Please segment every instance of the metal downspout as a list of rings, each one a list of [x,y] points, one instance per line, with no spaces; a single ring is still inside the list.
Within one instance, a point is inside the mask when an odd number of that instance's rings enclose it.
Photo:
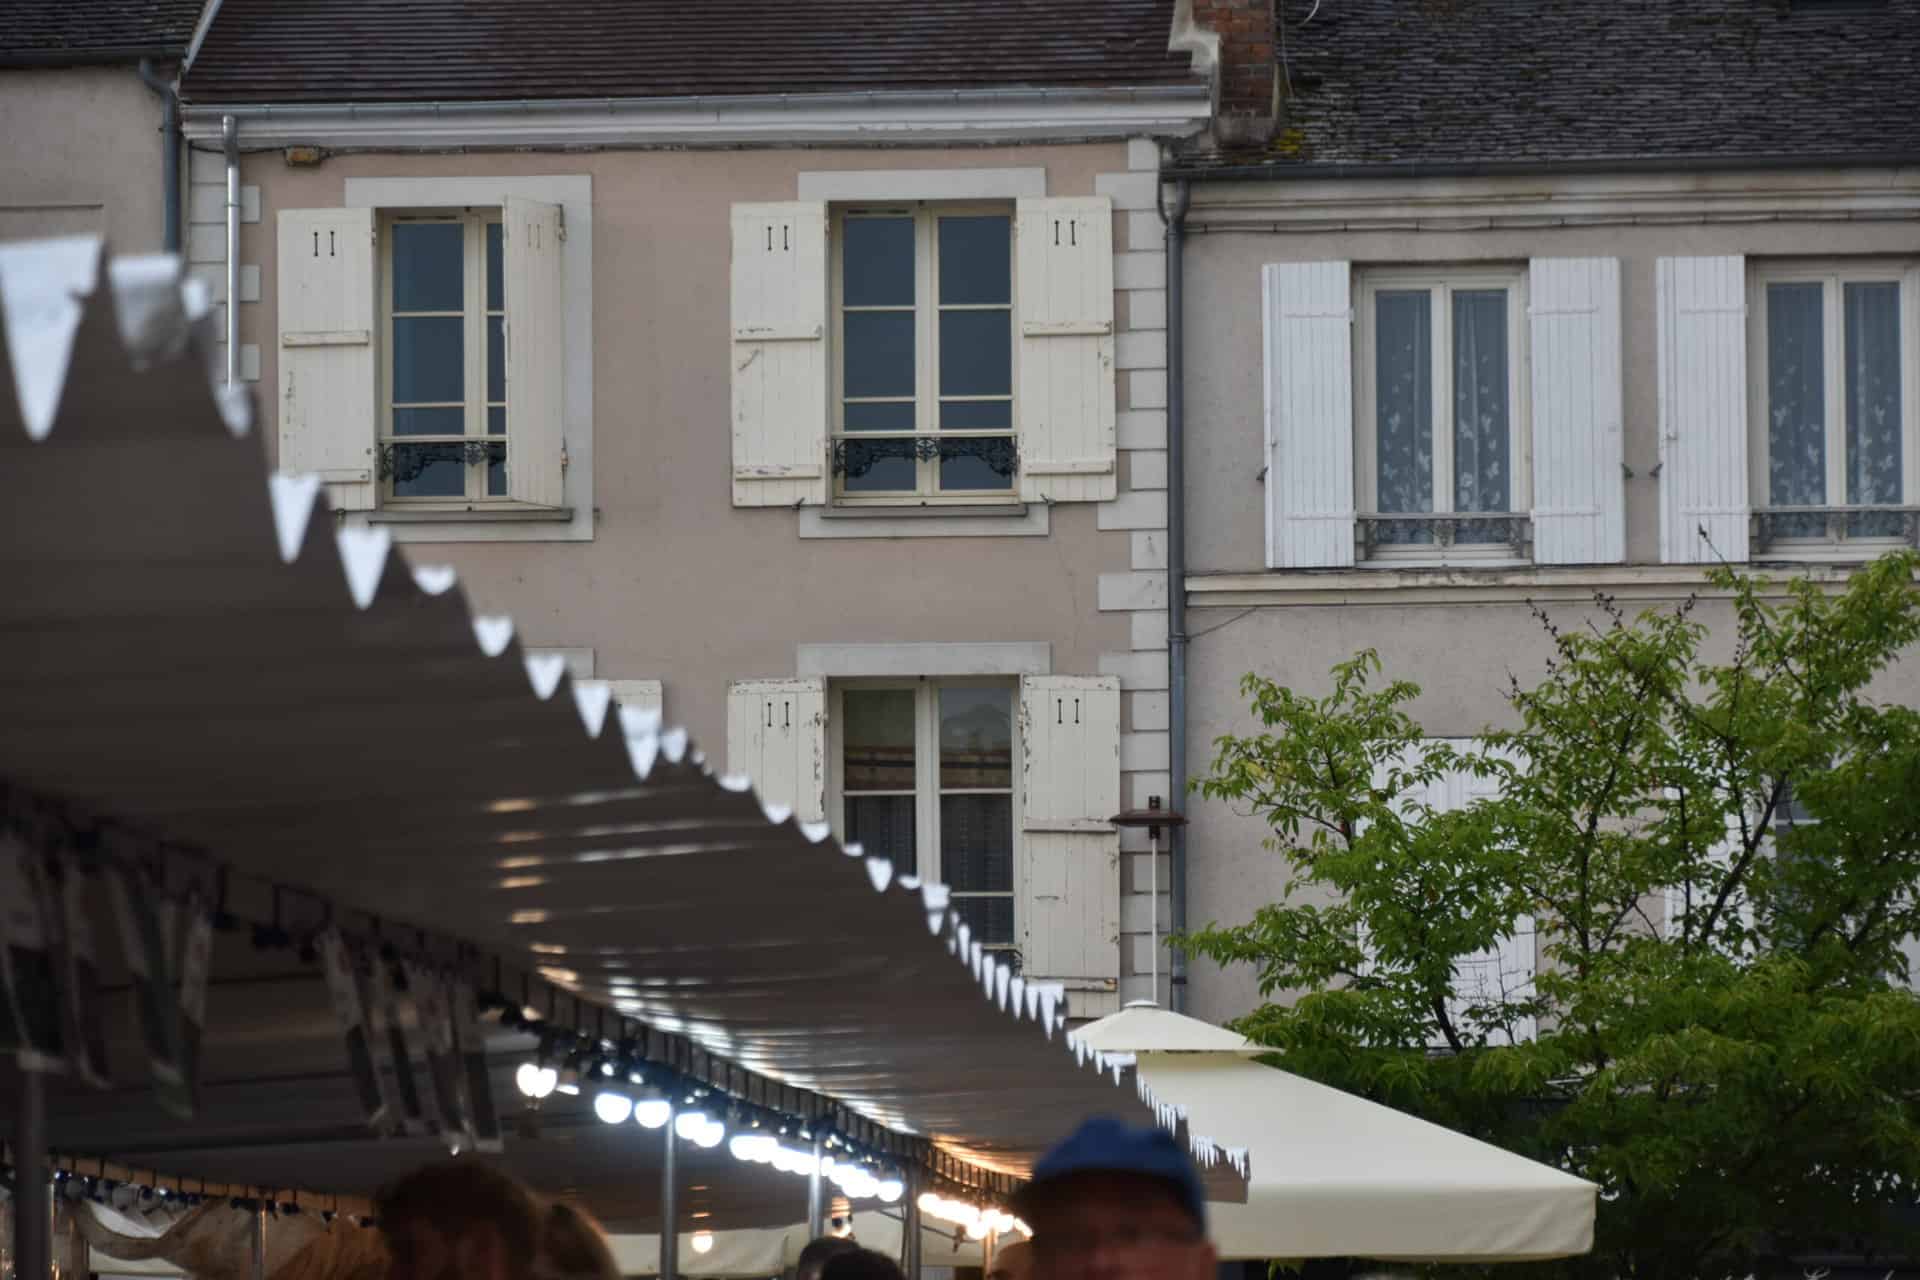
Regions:
[[[239,382],[239,334],[238,305],[239,293],[240,185],[239,160],[236,117],[230,114],[222,117],[222,131],[226,168],[226,294],[225,317],[226,355],[226,383],[230,388]]]
[[[151,60],[142,58],[136,71],[144,84],[161,98],[163,110],[163,248],[165,252],[177,254],[181,251],[181,203],[180,188],[181,136],[177,95],[172,85],[154,74]]]
[[[1169,762],[1173,809],[1185,812],[1187,792],[1187,646],[1185,573],[1183,294],[1183,247],[1191,193],[1188,179],[1179,178],[1166,222],[1168,405],[1168,490]],[[1170,826],[1170,926],[1176,937],[1187,930],[1187,825]],[[1175,945],[1171,953],[1170,1008],[1177,1013],[1187,1009],[1187,960],[1184,950]]]

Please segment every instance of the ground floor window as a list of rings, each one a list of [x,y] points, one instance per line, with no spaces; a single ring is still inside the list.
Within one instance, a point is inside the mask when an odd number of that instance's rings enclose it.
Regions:
[[[849,682],[832,687],[836,803],[829,806],[843,840],[862,845],[867,855],[891,858],[897,874],[914,874],[948,883],[955,907],[976,937],[991,948],[1012,947],[1015,941],[1014,868],[1015,687],[1010,681]]]

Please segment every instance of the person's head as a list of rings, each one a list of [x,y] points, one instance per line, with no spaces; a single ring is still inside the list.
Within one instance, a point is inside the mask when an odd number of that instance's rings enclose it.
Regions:
[[[808,1243],[801,1251],[796,1268],[796,1280],[821,1280],[823,1269],[830,1260],[841,1255],[860,1252],[860,1246],[848,1239],[832,1236],[823,1236]]]
[[[548,1205],[544,1213],[542,1231],[536,1254],[535,1268],[537,1280],[619,1280],[622,1274],[599,1224],[586,1212],[572,1205],[556,1201]]]
[[[1033,1247],[1030,1242],[1016,1240],[1001,1245],[994,1250],[991,1269],[987,1273],[986,1280],[1034,1280],[1034,1260]]]
[[[898,1264],[886,1254],[855,1246],[849,1249],[835,1253],[827,1259],[820,1273],[820,1280],[904,1280],[904,1274]]]
[[[1015,1210],[1033,1230],[1034,1265],[1039,1280],[1212,1280],[1217,1256],[1206,1235],[1205,1192],[1197,1170],[1172,1135],[1159,1128],[1133,1128],[1114,1118],[1091,1119],[1039,1160],[1030,1183],[1016,1200]]]
[[[390,1280],[529,1280],[542,1228],[542,1213],[533,1195],[515,1179],[476,1159],[459,1159],[426,1166],[385,1187],[376,1197],[376,1213],[392,1262]]]

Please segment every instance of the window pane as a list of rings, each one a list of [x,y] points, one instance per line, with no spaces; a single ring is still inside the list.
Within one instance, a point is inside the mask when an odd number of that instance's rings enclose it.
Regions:
[[[503,226],[497,222],[486,226],[486,307],[490,310],[503,310]]]
[[[1012,788],[1012,691],[1007,688],[981,687],[949,687],[938,691],[940,726],[940,786],[944,789]]]
[[[1011,400],[977,401],[942,402],[940,409],[940,428],[947,430],[1012,429]]]
[[[915,266],[914,223],[911,217],[848,217],[843,223],[843,304],[848,307],[877,306],[911,306],[915,303],[914,282]]]
[[[396,436],[423,435],[463,435],[465,431],[465,410],[457,408],[398,408],[394,410],[392,434]]]
[[[877,690],[849,689],[843,693],[844,739],[844,789],[849,792],[881,790],[913,791],[916,785],[914,762],[915,694],[913,690]]]
[[[492,407],[487,410],[488,430],[489,435],[499,436],[506,434],[506,408]]]
[[[915,316],[909,312],[848,312],[844,318],[844,395],[851,397],[913,396],[914,392],[914,355]]]
[[[1844,284],[1847,500],[1849,504],[1896,504],[1903,501],[1901,342],[1899,285],[1893,282],[1865,282]],[[1899,537],[1903,520],[1896,512],[1852,515],[1847,529],[1850,536]]]
[[[503,322],[503,317],[494,316],[487,319],[487,387],[486,398],[492,402],[504,401],[506,397],[505,389],[506,359]]]
[[[400,223],[393,225],[393,310],[398,311],[457,311],[463,309],[463,263],[464,227],[457,223]]]
[[[1432,511],[1432,425],[1431,312],[1429,292],[1423,290],[1389,290],[1375,294],[1376,360],[1376,508],[1383,513],[1418,513]],[[1379,529],[1378,541],[1385,543],[1430,542],[1431,533],[1388,524]]]
[[[1010,796],[945,795],[940,800],[941,842],[941,876],[956,892],[1012,890],[1012,824]]]
[[[1823,355],[1823,286],[1818,282],[1770,284],[1767,289],[1769,502],[1776,506],[1817,506],[1827,503],[1825,479],[1826,430]],[[1776,523],[1779,537],[1819,537],[1825,534],[1825,521],[1817,516],[1805,516]]]
[[[844,437],[840,447],[843,451],[843,487],[849,493],[913,492],[917,487],[917,464],[914,440],[901,438],[864,440]]]
[[[845,800],[845,826],[847,842],[861,844],[866,855],[890,858],[897,874],[914,874],[916,869],[914,796],[849,796]]]
[[[1003,395],[1011,394],[1011,311],[988,311],[943,311],[940,316],[939,393],[944,396]]]
[[[1007,304],[1011,302],[1010,219],[1004,216],[967,216],[939,218],[938,229],[939,272],[939,301],[944,304]]]
[[[863,431],[912,431],[915,424],[915,405],[909,401],[878,403],[849,403],[844,406],[845,430],[850,432]]]
[[[969,927],[974,938],[987,945],[1014,943],[1014,909],[1011,897],[956,897],[952,901],[952,906]],[[1007,957],[1006,961],[1015,968],[1014,957]]]
[[[396,317],[393,321],[393,398],[396,403],[443,401],[456,402],[464,401],[463,323],[459,317]]]
[[[403,444],[392,447],[393,493],[398,498],[463,497],[465,493],[465,476],[464,445],[453,443],[436,444]]]
[[[1010,436],[941,441],[939,445],[940,461],[940,486],[943,491],[1009,491],[1013,488],[1017,454],[1014,438]]]
[[[508,495],[507,476],[507,450],[504,444],[487,445],[488,452],[487,491],[488,496],[500,497]]]
[[[1452,294],[1454,418],[1454,506],[1456,511],[1509,511],[1511,468],[1507,303],[1506,290],[1460,290]],[[1501,522],[1474,522],[1455,526],[1455,541],[1461,543],[1504,542],[1508,526]]]

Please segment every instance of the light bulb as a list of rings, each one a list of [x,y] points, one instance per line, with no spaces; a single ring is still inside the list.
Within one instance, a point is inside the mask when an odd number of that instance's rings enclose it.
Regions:
[[[966,1225],[966,1233],[969,1239],[978,1240],[984,1239],[988,1233],[988,1227],[985,1221],[977,1218]]]
[[[516,1074],[516,1085],[524,1095],[533,1099],[542,1099],[552,1094],[558,1082],[558,1073],[553,1069],[534,1062],[522,1063]]]
[[[716,1119],[709,1119],[699,1132],[695,1134],[693,1141],[699,1146],[706,1149],[717,1147],[727,1134],[724,1123]]]
[[[715,1241],[712,1232],[703,1230],[694,1233],[691,1238],[690,1243],[694,1253],[705,1254],[713,1249]]]
[[[602,1122],[612,1125],[625,1123],[633,1113],[634,1105],[632,1099],[628,1096],[615,1090],[602,1090],[597,1093],[594,1100],[595,1113]]]
[[[634,1106],[634,1120],[643,1127],[653,1131],[664,1127],[672,1116],[672,1105],[664,1098],[655,1097],[643,1099]]]
[[[923,1192],[917,1199],[916,1203],[921,1212],[930,1216],[944,1217],[940,1212],[941,1200],[937,1195],[931,1192]]]
[[[750,1162],[753,1158],[754,1139],[750,1135],[737,1133],[728,1141],[728,1149],[735,1158],[744,1162]]]
[[[905,1189],[904,1181],[896,1177],[891,1176],[878,1180],[875,1194],[884,1202],[889,1204],[896,1203],[903,1198]]]
[[[705,1128],[709,1118],[703,1110],[688,1110],[681,1113],[674,1118],[674,1127],[676,1135],[685,1141],[694,1141]]]

